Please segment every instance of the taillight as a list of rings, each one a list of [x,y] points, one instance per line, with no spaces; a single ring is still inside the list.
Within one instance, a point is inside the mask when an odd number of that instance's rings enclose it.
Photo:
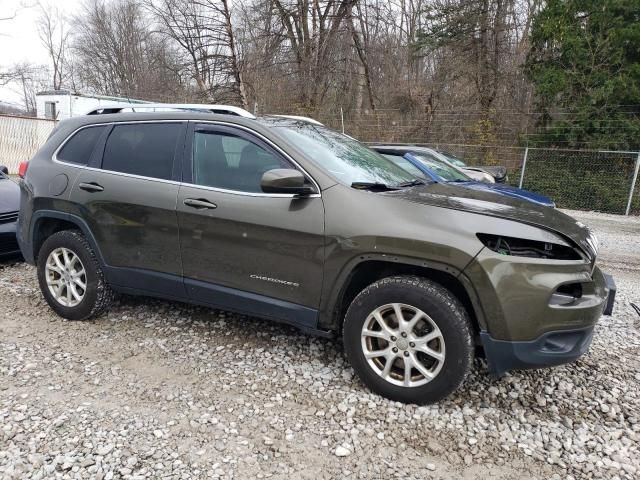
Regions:
[[[21,161],[19,165],[19,169],[18,174],[20,178],[24,178],[25,175],[27,171],[28,165],[28,161]]]

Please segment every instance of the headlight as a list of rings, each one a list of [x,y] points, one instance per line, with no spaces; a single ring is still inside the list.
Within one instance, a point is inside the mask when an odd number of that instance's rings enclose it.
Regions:
[[[481,233],[477,233],[477,237],[486,247],[500,254],[505,255],[533,258],[560,260],[582,260],[580,254],[571,246],[548,242]]]

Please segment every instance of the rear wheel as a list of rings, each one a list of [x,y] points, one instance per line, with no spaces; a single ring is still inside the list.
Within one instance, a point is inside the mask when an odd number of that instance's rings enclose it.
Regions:
[[[345,351],[356,373],[371,390],[390,399],[407,403],[425,404],[437,401],[445,397],[459,387],[469,370],[473,359],[472,332],[467,312],[454,295],[438,284],[419,277],[398,276],[386,278],[376,282],[365,289],[354,299],[346,314],[343,332]]]
[[[61,231],[50,236],[43,244],[38,254],[37,263],[38,278],[41,291],[50,306],[58,315],[71,320],[82,320],[97,316],[104,312],[111,302],[113,295],[111,290],[106,282],[98,260],[85,237],[79,231]]]

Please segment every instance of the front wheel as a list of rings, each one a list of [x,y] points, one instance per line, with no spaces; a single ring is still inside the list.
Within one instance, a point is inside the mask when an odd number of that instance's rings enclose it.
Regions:
[[[406,403],[425,404],[435,402],[447,396],[461,385],[472,364],[473,352],[472,330],[467,312],[456,297],[440,285],[420,277],[399,276],[381,279],[369,286],[354,299],[347,312],[344,324],[343,337],[346,354],[357,374],[372,391],[390,399]]]

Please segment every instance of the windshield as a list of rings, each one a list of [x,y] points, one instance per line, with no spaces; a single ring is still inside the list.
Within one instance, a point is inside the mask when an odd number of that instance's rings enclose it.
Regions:
[[[300,122],[274,125],[278,132],[294,145],[310,157],[318,166],[329,173],[340,182],[350,186],[355,183],[362,183],[383,184],[390,187],[395,187],[414,180],[415,176],[396,165],[388,159],[357,141],[345,135],[322,126]]]
[[[446,181],[469,181],[471,178],[454,167],[442,161],[433,158],[429,156],[417,153],[412,154],[422,163]]]
[[[394,154],[382,153],[383,155],[394,163],[410,173],[414,178],[430,180],[419,168],[415,166],[408,160],[401,155]]]
[[[466,163],[462,160],[456,157],[451,154],[444,152],[438,152],[442,155],[451,163],[457,167],[462,168],[466,167]]]

